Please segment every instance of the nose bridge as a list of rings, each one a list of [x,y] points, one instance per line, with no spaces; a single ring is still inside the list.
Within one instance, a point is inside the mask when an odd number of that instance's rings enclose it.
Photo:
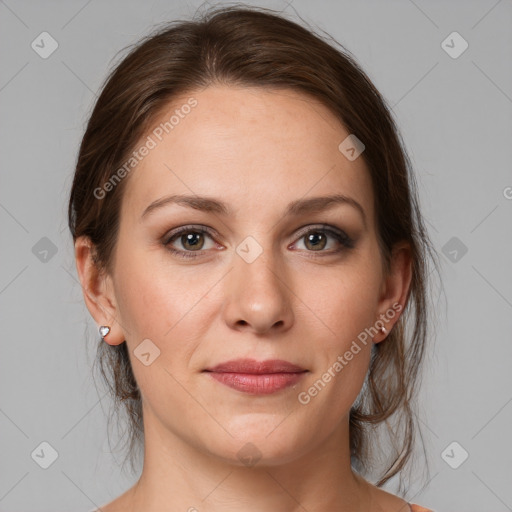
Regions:
[[[277,258],[272,253],[272,249],[268,248],[252,261],[248,261],[238,254],[234,262],[235,266],[239,271],[239,275],[246,286],[244,286],[254,294],[259,294],[263,293],[272,297],[276,297],[282,295],[282,276],[280,280],[278,266],[283,274],[283,270]],[[242,252],[243,246],[239,246],[239,252]],[[254,250],[250,247],[249,253]]]
[[[290,292],[285,284],[286,274],[278,254],[274,254],[270,241],[264,244],[257,241],[252,237],[248,237],[236,246],[236,252],[233,256],[233,270],[227,275],[226,290],[226,306],[225,310],[226,320],[233,329],[245,326],[259,332],[264,332],[272,328],[288,329],[293,321]]]

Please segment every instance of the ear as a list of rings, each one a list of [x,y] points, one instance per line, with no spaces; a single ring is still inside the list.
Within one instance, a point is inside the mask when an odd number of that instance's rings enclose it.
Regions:
[[[409,296],[410,286],[412,278],[412,262],[410,245],[405,241],[395,245],[392,251],[389,274],[385,276],[381,289],[378,305],[379,317],[388,333],[389,333],[405,308]],[[388,336],[379,331],[379,335],[375,337],[374,342],[378,343]],[[395,312],[393,318],[390,317],[389,311]]]
[[[90,313],[98,326],[110,326],[110,331],[105,337],[105,341],[111,345],[116,345],[121,344],[124,340],[124,335],[117,320],[118,313],[113,289],[114,290],[111,276],[100,270],[94,260],[94,248],[92,243],[88,237],[82,236],[77,238],[75,245],[75,256],[77,271],[81,284],[85,302]]]

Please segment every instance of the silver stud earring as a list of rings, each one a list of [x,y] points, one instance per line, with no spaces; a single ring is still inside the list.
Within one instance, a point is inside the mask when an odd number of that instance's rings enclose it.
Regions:
[[[381,328],[380,326],[380,329],[382,333],[382,334],[387,335],[387,331],[383,325]]]
[[[99,327],[99,332],[102,339],[110,332],[110,327],[108,326],[103,326],[103,325]]]

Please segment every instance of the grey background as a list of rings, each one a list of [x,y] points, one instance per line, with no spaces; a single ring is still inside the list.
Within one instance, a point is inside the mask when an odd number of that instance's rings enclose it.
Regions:
[[[295,0],[289,7],[282,1],[256,3],[262,6],[299,13],[310,24],[325,30],[351,51],[392,106],[417,173],[422,206],[435,246],[441,254],[446,305],[440,298],[438,336],[431,348],[421,395],[421,416],[431,471],[429,483],[422,492],[419,479],[407,496],[410,500],[441,511],[512,511],[512,371],[512,230],[512,3],[508,1],[316,1]],[[0,372],[0,511],[87,511],[112,499],[136,482],[120,473],[120,456],[110,454],[105,413],[112,405],[94,385],[90,369],[96,337],[95,326],[85,307],[75,271],[71,239],[66,227],[66,200],[80,139],[97,91],[116,53],[148,32],[155,23],[191,15],[202,2],[168,1],[0,1],[0,127],[1,165],[0,222],[2,233],[0,276],[1,345]],[[60,46],[48,59],[42,59],[30,46],[42,31],[48,31]],[[30,456],[43,440],[58,450],[58,459],[45,471]],[[464,53],[454,60],[443,50],[440,43],[455,30],[470,44]],[[468,460],[453,470],[440,455],[455,440],[470,454]],[[40,252],[47,246],[50,239],[57,252]],[[461,453],[459,448],[449,453],[456,462]],[[462,258],[461,243],[468,249]]]

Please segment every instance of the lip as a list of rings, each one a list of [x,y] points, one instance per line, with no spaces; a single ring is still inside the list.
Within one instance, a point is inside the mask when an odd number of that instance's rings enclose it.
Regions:
[[[210,368],[207,368],[203,371],[208,371],[220,373],[229,372],[229,373],[260,374],[293,373],[305,372],[307,370],[297,365],[295,365],[287,361],[277,359],[261,361],[245,358],[247,359],[242,359],[232,360],[222,363]]]
[[[260,394],[270,394],[286,388],[295,384],[303,377],[307,370],[299,366],[283,360],[275,360],[257,361],[253,359],[239,359],[225,362],[203,371],[206,372],[217,381],[229,387],[245,393],[257,395]]]

